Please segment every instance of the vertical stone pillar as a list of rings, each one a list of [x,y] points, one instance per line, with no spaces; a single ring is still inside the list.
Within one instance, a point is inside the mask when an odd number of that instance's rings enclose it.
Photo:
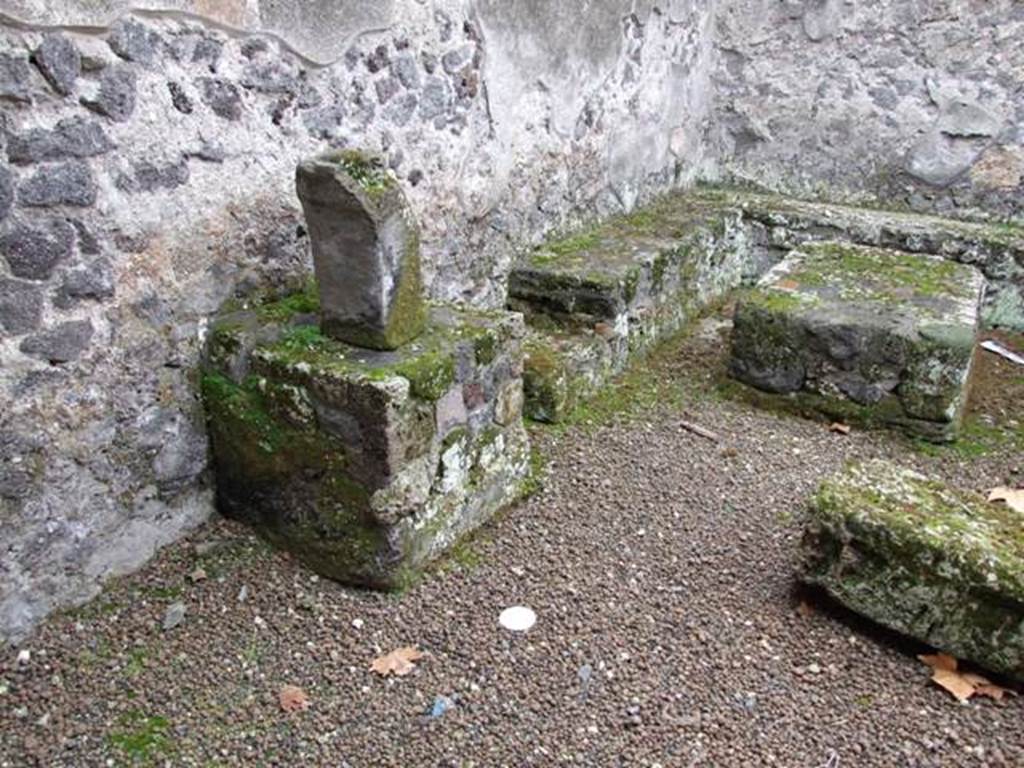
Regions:
[[[379,160],[351,150],[326,154],[301,163],[297,170],[297,188],[311,238],[314,267],[320,293],[322,331],[327,335],[350,344],[375,349],[394,350],[414,338],[424,329],[426,315],[420,274],[418,230],[401,189]]]

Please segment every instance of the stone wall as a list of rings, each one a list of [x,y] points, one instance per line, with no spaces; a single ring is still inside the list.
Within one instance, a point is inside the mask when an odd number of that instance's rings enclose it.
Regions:
[[[777,190],[833,200],[876,201],[953,215],[990,213],[1024,219],[1024,17],[1024,4],[1014,0],[787,0],[719,0],[715,32],[719,59],[715,77],[718,141],[722,175]]]
[[[212,514],[207,442],[193,378],[207,318],[228,301],[293,287],[310,273],[308,239],[293,188],[297,160],[330,147],[356,146],[382,152],[403,184],[423,228],[424,275],[433,298],[501,306],[514,248],[585,217],[617,212],[660,189],[691,182],[705,161],[704,138],[710,131],[711,4],[694,0],[592,0],[583,7],[539,0],[283,2],[272,0],[125,2],[0,1],[0,129],[0,523],[5,531],[0,573],[0,635],[18,637],[49,610],[89,598],[107,577],[136,568],[156,549]]]

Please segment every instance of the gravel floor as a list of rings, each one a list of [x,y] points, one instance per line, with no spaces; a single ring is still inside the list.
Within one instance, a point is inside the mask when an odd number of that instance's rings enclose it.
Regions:
[[[405,595],[390,597],[355,591],[318,579],[283,555],[272,553],[238,525],[219,521],[162,553],[145,571],[118,583],[90,605],[51,620],[25,646],[27,661],[7,649],[0,664],[0,765],[505,766],[1005,766],[1024,766],[1023,698],[960,704],[928,683],[928,672],[913,655],[921,651],[794,587],[802,503],[819,479],[853,457],[891,456],[978,490],[1022,479],[1017,449],[920,451],[893,434],[856,431],[843,437],[819,423],[767,413],[712,395],[722,343],[711,325],[646,371],[648,394],[671,402],[612,423],[538,432],[535,438],[550,461],[543,490],[493,523]],[[1019,418],[1020,370],[986,357],[985,419]],[[381,679],[367,669],[377,655],[411,643],[428,653],[408,677]],[[518,602],[535,608],[539,622],[527,635],[511,635],[497,625],[499,611]],[[285,684],[301,686],[312,700],[307,711],[284,713],[277,702]],[[178,600],[188,607],[184,622],[167,632],[160,627],[167,607]],[[453,699],[455,707],[435,719],[427,715],[439,695]],[[680,426],[684,419],[718,434],[712,441]],[[681,398],[659,397],[669,385],[686,394]],[[207,578],[189,579],[201,567]]]

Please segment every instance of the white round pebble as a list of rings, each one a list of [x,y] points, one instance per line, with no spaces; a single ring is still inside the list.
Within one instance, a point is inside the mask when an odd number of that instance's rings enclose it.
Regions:
[[[536,615],[534,611],[528,607],[524,606],[513,606],[504,610],[499,617],[499,622],[504,628],[514,632],[525,632],[532,628],[536,622]]]

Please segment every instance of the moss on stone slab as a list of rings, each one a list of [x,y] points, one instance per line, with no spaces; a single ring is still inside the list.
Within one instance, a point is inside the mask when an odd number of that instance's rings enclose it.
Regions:
[[[260,317],[265,320],[271,320],[281,322],[288,322],[297,315],[318,313],[320,308],[320,301],[317,284],[314,280],[310,279],[301,290],[270,302],[258,305],[257,310]]]
[[[289,550],[322,573],[347,582],[373,583],[383,581],[381,560],[388,544],[385,530],[371,518],[369,490],[347,473],[344,447],[330,435],[319,430],[314,422],[298,428],[293,421],[275,414],[274,391],[281,384],[252,376],[240,385],[217,373],[207,373],[202,380],[218,479],[218,495],[225,513],[251,524],[273,544]],[[311,477],[317,477],[319,492],[312,498],[304,488]]]
[[[824,243],[796,250],[762,279],[758,286],[741,297],[735,312],[730,372],[742,382],[773,394],[784,395],[800,409],[813,405],[831,417],[851,419],[859,423],[887,423],[904,428],[908,433],[942,441],[954,438],[963,413],[974,346],[982,277],[972,268],[939,259],[846,244]]]
[[[1004,505],[990,504],[977,494],[952,488],[886,462],[874,461],[851,466],[836,478],[824,482],[810,502],[803,579],[820,586],[849,607],[893,629],[1003,673],[1024,676],[1024,517]]]
[[[533,420],[552,423],[559,420],[568,405],[568,384],[565,364],[555,347],[538,334],[533,334],[524,344],[524,365],[523,378],[525,415]]]
[[[380,195],[395,185],[395,181],[388,172],[381,158],[353,149],[345,149],[325,156],[324,160],[336,162],[347,175],[364,189],[371,197]]]
[[[256,357],[259,362],[276,370],[298,372],[302,378],[308,375],[350,377],[372,381],[383,381],[393,377],[401,377],[408,380],[412,396],[431,401],[438,399],[450,388],[455,376],[455,361],[454,346],[446,330],[438,327],[414,350],[391,354],[370,354],[324,335],[317,326],[299,326],[289,330],[275,343],[257,350]]]

